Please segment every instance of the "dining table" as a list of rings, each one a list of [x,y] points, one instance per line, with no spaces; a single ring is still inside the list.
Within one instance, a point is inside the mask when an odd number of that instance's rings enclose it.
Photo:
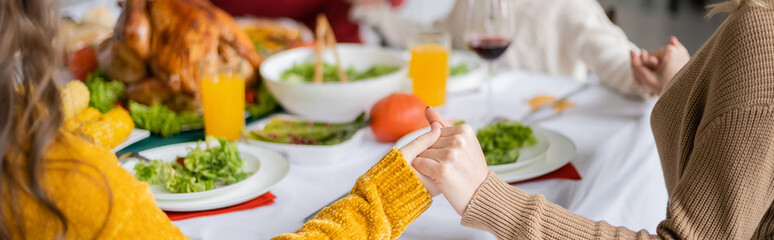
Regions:
[[[650,113],[656,99],[632,99],[600,86],[592,76],[588,81],[591,86],[567,98],[575,106],[560,113],[550,109],[535,113],[529,125],[554,131],[566,136],[575,144],[577,150],[570,161],[582,178],[578,180],[550,179],[512,185],[529,193],[542,195],[548,200],[584,217],[637,231],[643,229],[653,233],[660,221],[665,218],[667,194],[655,142],[650,127]],[[348,153],[346,159],[335,165],[314,165],[292,164],[286,177],[270,190],[276,197],[274,204],[253,209],[188,219],[173,222],[186,235],[195,239],[268,239],[278,234],[293,232],[304,224],[304,218],[330,203],[351,190],[357,178],[364,173],[394,147],[394,143],[379,142],[368,130],[365,139],[357,150]],[[520,119],[531,111],[526,101],[538,95],[562,96],[578,88],[581,83],[565,77],[515,70],[504,69],[488,79],[492,85],[492,110],[495,115],[510,119]],[[460,225],[461,217],[440,194],[433,198],[432,205],[403,231],[399,239],[495,239],[494,234]],[[486,113],[485,105],[490,103],[483,91],[474,90],[448,94],[446,104],[439,109],[447,119],[475,119]],[[129,147],[134,151],[160,143],[145,141]]]

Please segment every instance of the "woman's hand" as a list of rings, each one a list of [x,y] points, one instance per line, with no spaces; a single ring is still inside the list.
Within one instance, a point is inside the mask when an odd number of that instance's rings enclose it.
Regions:
[[[652,94],[656,95],[660,95],[663,90],[668,83],[691,58],[686,48],[673,35],[670,39],[669,44],[655,51],[651,52],[643,49],[640,54],[633,51],[630,52],[631,66],[635,83]]]
[[[427,106],[426,111],[426,117],[431,126],[431,131],[427,132],[398,150],[404,155],[405,160],[411,165],[413,160],[421,153],[425,151],[436,143],[441,134],[441,127],[451,126],[442,116],[433,109]],[[421,173],[416,174],[428,190],[432,196],[436,196],[440,193],[434,181]]]
[[[489,173],[483,153],[481,149],[474,130],[467,125],[463,125],[440,128],[440,138],[427,150],[423,152],[413,161],[412,165],[421,173],[431,178],[458,214],[462,215],[478,187],[483,183]]]

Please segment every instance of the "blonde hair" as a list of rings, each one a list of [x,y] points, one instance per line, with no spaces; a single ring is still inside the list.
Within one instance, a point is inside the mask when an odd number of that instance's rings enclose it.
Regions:
[[[707,15],[708,18],[714,16],[715,14],[727,12],[728,13],[732,13],[739,9],[742,5],[747,4],[759,6],[764,7],[774,7],[774,2],[769,0],[727,0],[729,1],[718,3],[712,4],[708,6],[709,11]]]

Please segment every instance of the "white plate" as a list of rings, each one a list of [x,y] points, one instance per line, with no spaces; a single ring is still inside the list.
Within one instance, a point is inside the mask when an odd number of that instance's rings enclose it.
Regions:
[[[244,162],[243,171],[254,174],[239,182],[229,185],[216,184],[216,188],[211,190],[199,192],[185,193],[174,193],[170,192],[160,184],[151,185],[150,190],[154,197],[158,200],[162,199],[167,200],[186,200],[212,196],[225,193],[234,189],[242,185],[253,178],[258,176],[254,173],[259,170],[261,163],[260,158],[252,151],[252,147],[245,144],[238,143],[238,147],[240,155]],[[138,154],[150,159],[158,159],[167,162],[174,162],[179,157],[183,157],[187,155],[189,151],[198,145],[194,142],[184,143],[164,146],[143,151]],[[136,159],[131,159],[123,164],[124,169],[135,175],[134,166],[140,162]],[[219,145],[216,141],[210,143],[216,146]],[[206,147],[202,144],[202,148]]]
[[[156,197],[157,205],[162,209],[168,211],[197,211],[215,209],[235,205],[250,200],[267,192],[271,187],[275,185],[286,176],[289,170],[289,164],[285,158],[278,153],[268,149],[239,143],[240,154],[248,161],[252,162],[248,168],[257,168],[253,175],[242,181],[222,188],[217,188],[213,190],[196,193],[185,193],[188,194],[204,194],[205,196],[199,195],[195,198],[173,199],[160,199]],[[167,156],[185,155],[187,152],[186,147],[196,146],[194,142],[170,145],[140,152],[140,155],[153,159],[155,154],[159,154]],[[132,167],[137,163],[137,160],[130,160],[123,165],[124,168],[133,173]],[[153,185],[150,191],[154,191]],[[153,195],[157,196],[158,192]],[[259,168],[256,164],[260,164]]]
[[[286,155],[291,163],[304,164],[333,164],[340,163],[347,159],[348,154],[352,153],[362,144],[365,133],[364,131],[368,131],[367,127],[360,130],[349,139],[339,144],[333,145],[301,145],[274,143],[255,140],[247,138],[247,142],[252,145],[260,146],[276,150]],[[277,117],[294,120],[300,120],[304,118],[291,115],[283,114],[277,114],[247,126],[246,129],[250,131],[263,129],[268,122],[273,117]]]
[[[547,130],[533,127],[533,134],[538,142],[535,145],[523,148],[520,151],[519,157],[516,162],[513,163],[489,166],[489,169],[496,172],[511,170],[527,166],[537,161],[544,159],[551,144],[550,140],[548,137],[549,134]],[[423,128],[406,135],[397,141],[395,147],[400,148],[406,145],[411,141],[430,130],[430,128]]]
[[[525,180],[541,176],[554,171],[566,165],[573,158],[576,151],[576,148],[573,142],[565,136],[559,133],[545,129],[539,129],[545,132],[548,139],[551,145],[543,158],[529,165],[516,169],[504,171],[494,171],[501,179],[507,182],[512,182]]]
[[[548,132],[543,129],[532,127],[533,135],[537,141],[534,145],[522,148],[519,153],[520,153],[518,158],[516,162],[508,164],[504,164],[488,166],[489,169],[495,172],[499,172],[511,170],[527,166],[539,160],[545,159],[546,153],[550,147],[551,143],[548,138]]]
[[[129,136],[119,145],[112,149],[114,153],[119,151],[124,148],[130,145],[146,138],[150,136],[150,132],[146,130],[142,129],[138,129],[136,128],[134,129],[133,129]]]

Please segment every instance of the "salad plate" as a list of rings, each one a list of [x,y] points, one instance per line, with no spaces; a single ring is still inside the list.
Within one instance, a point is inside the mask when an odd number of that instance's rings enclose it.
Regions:
[[[520,168],[504,170],[493,170],[493,172],[505,182],[513,182],[526,180],[541,176],[552,172],[566,165],[574,157],[576,150],[575,144],[567,137],[559,133],[550,130],[537,128],[536,130],[543,131],[551,144],[544,156],[530,164]]]
[[[488,168],[493,171],[497,172],[517,169],[531,164],[537,161],[543,160],[545,158],[551,144],[549,137],[549,133],[547,130],[533,127],[533,135],[537,141],[534,145],[521,148],[517,159],[514,163],[494,165],[489,165]],[[430,128],[424,128],[408,134],[403,137],[396,142],[395,147],[400,148],[406,145],[411,141],[430,130]]]
[[[266,192],[283,178],[289,172],[289,164],[283,156],[273,151],[259,147],[238,143],[238,149],[244,164],[242,170],[252,175],[239,182],[225,186],[215,184],[217,188],[205,191],[189,193],[171,193],[159,184],[151,185],[150,190],[156,199],[160,208],[169,211],[195,211],[213,209],[238,204],[256,197]],[[140,152],[139,155],[152,159],[157,159],[167,162],[175,161],[178,157],[187,155],[190,149],[196,147],[197,142],[189,142],[164,146]],[[136,173],[133,167],[141,161],[135,159],[130,159],[121,166],[132,174]]]
[[[283,156],[276,152],[268,149],[253,146],[252,150],[261,161],[261,167],[253,174],[257,177],[244,180],[244,184],[228,192],[214,196],[187,200],[157,200],[157,205],[162,209],[166,211],[174,211],[181,212],[198,211],[216,209],[231,206],[245,202],[264,194],[277,184],[288,174],[290,166],[288,162]]]
[[[291,144],[279,143],[256,140],[250,137],[245,138],[248,144],[264,147],[277,151],[285,155],[291,163],[298,164],[333,164],[340,163],[347,159],[348,154],[355,151],[362,143],[368,127],[365,127],[360,129],[349,138],[337,144],[331,145],[313,145]],[[257,130],[263,130],[273,117],[291,120],[304,120],[304,118],[286,114],[277,114],[260,121],[255,122],[247,126],[246,129],[249,132]]]
[[[509,182],[525,180],[546,174],[560,168],[569,162],[575,154],[576,149],[574,143],[568,138],[561,134],[547,129],[532,127],[533,131],[533,136],[537,139],[536,144],[521,149],[520,154],[516,162],[508,164],[492,165],[487,167],[494,172],[503,180]],[[404,146],[422,134],[429,131],[429,128],[424,128],[408,134],[397,141],[395,146],[399,148]]]

